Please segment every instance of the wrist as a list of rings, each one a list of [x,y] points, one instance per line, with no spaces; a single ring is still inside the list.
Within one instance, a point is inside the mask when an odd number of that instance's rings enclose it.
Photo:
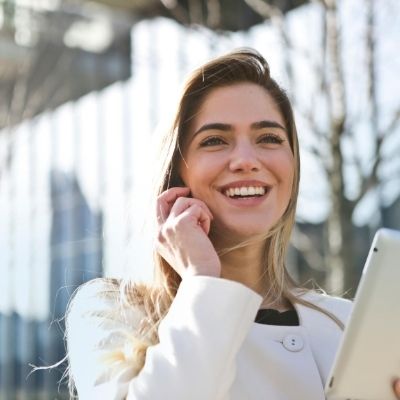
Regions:
[[[221,266],[219,265],[207,265],[197,266],[189,265],[185,270],[185,276],[205,276],[221,278]]]

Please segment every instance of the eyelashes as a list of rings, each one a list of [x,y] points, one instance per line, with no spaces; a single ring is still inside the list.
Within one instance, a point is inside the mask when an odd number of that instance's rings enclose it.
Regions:
[[[200,147],[216,146],[219,145],[226,144],[226,141],[221,138],[217,136],[210,136],[200,142]]]
[[[278,135],[274,134],[264,134],[266,135],[262,135],[257,141],[259,143],[278,144],[282,144],[285,140]]]
[[[279,145],[286,141],[280,136],[276,134],[268,133],[269,134],[264,134],[257,138],[257,142],[255,143],[266,144]],[[207,147],[223,145],[228,143],[225,139],[219,136],[209,136],[201,141],[199,145],[199,147]]]

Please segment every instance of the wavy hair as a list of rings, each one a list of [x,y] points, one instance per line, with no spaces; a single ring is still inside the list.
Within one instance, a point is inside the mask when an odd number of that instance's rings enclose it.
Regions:
[[[291,279],[285,275],[283,266],[290,235],[294,222],[299,186],[300,164],[299,149],[296,128],[290,101],[284,90],[271,78],[268,62],[255,50],[245,48],[235,51],[214,59],[195,70],[189,77],[185,85],[172,127],[165,135],[162,142],[161,167],[159,174],[160,180],[157,185],[157,195],[171,187],[183,185],[179,173],[179,167],[182,157],[182,149],[191,127],[191,123],[207,96],[216,88],[247,82],[256,84],[264,88],[274,100],[283,117],[286,126],[289,142],[295,161],[293,185],[290,200],[286,210],[276,226],[267,234],[268,238],[265,250],[267,260],[269,280],[279,292],[286,281]],[[168,263],[155,253],[155,264],[157,281],[173,299],[180,282],[180,277]]]
[[[285,265],[285,259],[292,229],[294,225],[300,178],[300,162],[298,137],[291,103],[286,93],[271,76],[269,65],[262,55],[253,49],[243,48],[215,58],[193,71],[186,81],[171,129],[166,132],[161,143],[160,163],[155,193],[158,195],[172,187],[183,185],[179,172],[179,166],[182,159],[182,150],[193,120],[208,95],[215,89],[245,82],[257,84],[265,89],[275,102],[284,120],[290,146],[294,159],[294,177],[290,200],[283,215],[275,226],[265,235],[264,258],[264,274],[270,285],[269,295],[277,300],[283,296],[292,303],[299,303],[322,312],[329,316],[343,329],[343,323],[329,312],[301,298],[307,290],[298,286],[289,275]],[[154,257],[155,268],[154,275],[154,285],[145,288],[141,286],[141,291],[134,290],[135,284],[130,281],[124,282],[121,288],[128,303],[142,305],[146,311],[148,332],[145,337],[153,337],[155,344],[158,340],[157,327],[169,309],[181,282],[181,278],[168,262],[155,252]],[[244,246],[248,243],[242,243],[235,247]]]
[[[293,303],[299,303],[326,314],[343,329],[343,323],[331,313],[305,300],[302,296],[307,290],[299,287],[290,276],[285,265],[285,258],[292,229],[294,225],[300,175],[300,163],[298,139],[293,112],[290,101],[286,93],[271,76],[268,62],[254,49],[243,48],[216,58],[196,69],[188,78],[184,87],[172,126],[165,134],[161,143],[160,163],[155,193],[155,197],[169,188],[183,185],[179,173],[179,166],[182,159],[182,149],[191,127],[191,123],[208,95],[215,89],[245,82],[257,84],[265,89],[275,102],[284,120],[290,146],[294,159],[294,177],[290,200],[283,215],[274,227],[264,236],[264,278],[268,280],[270,287],[268,295],[277,301],[283,297]],[[133,352],[136,356],[136,372],[140,371],[144,364],[147,347],[158,343],[158,326],[168,311],[180,285],[181,278],[168,262],[154,251],[154,282],[150,285],[136,284],[131,280],[124,280],[114,287],[119,293],[120,302],[130,307],[140,307],[144,315],[137,337],[132,342]],[[242,243],[235,247],[244,246],[249,243]]]

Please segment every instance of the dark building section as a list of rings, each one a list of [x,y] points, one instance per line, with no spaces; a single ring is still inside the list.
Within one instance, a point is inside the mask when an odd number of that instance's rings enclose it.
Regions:
[[[51,202],[53,215],[50,240],[51,252],[49,314],[47,321],[37,321],[23,318],[15,312],[11,315],[0,315],[0,399],[13,400],[16,395],[16,390],[24,393],[24,399],[36,399],[39,393],[46,393],[43,399],[67,399],[65,382],[60,384],[59,382],[65,370],[65,363],[51,370],[40,370],[30,374],[32,370],[31,364],[38,366],[47,366],[57,363],[65,357],[64,331],[65,327],[63,318],[69,301],[74,290],[81,284],[96,277],[102,276],[102,214],[91,210],[80,188],[75,176],[54,171],[51,174]]]
[[[102,276],[102,214],[92,212],[83,194],[75,176],[56,171],[52,171],[51,176],[51,193],[53,216],[51,235],[50,311],[49,322],[50,327],[47,333],[48,348],[45,352],[47,363],[56,363],[65,356],[65,351],[63,338],[65,326],[64,317],[68,303],[73,293],[79,285],[91,279]],[[51,373],[44,374],[46,391],[52,392],[56,387],[58,380],[62,377],[63,367]]]
[[[11,315],[7,315],[0,314],[0,399],[5,399],[12,398],[13,390],[15,386],[17,378],[18,367],[16,358],[17,342],[16,338],[17,334],[18,322],[19,317],[15,314]]]
[[[28,376],[32,370],[31,364],[36,362],[36,365],[43,365],[43,357],[41,356],[43,349],[46,344],[40,341],[39,334],[41,329],[47,329],[47,324],[24,318],[14,312],[10,315],[6,315],[0,314],[0,400],[16,399],[16,390],[26,394],[25,399],[36,399],[37,387],[41,385],[41,380],[39,376],[34,374]]]
[[[131,75],[131,29],[134,24],[146,18],[166,17],[188,26],[203,26],[219,31],[241,31],[263,22],[266,17],[255,10],[244,0],[182,0],[172,1],[150,0],[101,0],[89,2],[80,2],[64,0],[54,9],[37,7],[26,2],[22,5],[9,1],[0,6],[4,21],[1,28],[0,53],[0,98],[7,100],[0,103],[0,128],[16,125],[23,120],[30,119],[44,111],[54,109],[64,103],[75,100],[90,92],[99,90],[117,81],[128,79]],[[272,0],[267,3],[283,14],[308,2],[305,0]],[[24,14],[30,23],[21,28],[17,16]],[[25,44],[21,43],[20,35],[29,37]],[[98,43],[93,47],[93,36]],[[102,31],[96,30],[96,26],[102,27]],[[105,33],[103,45],[101,36]]]
[[[55,171],[51,172],[51,192],[53,219],[51,234],[51,289],[50,300],[52,319],[58,319],[64,316],[66,306],[71,294],[81,283],[102,275],[102,214],[93,212],[84,197],[75,176],[60,172]]]
[[[114,12],[112,8],[97,8],[84,3],[80,4],[73,2],[60,2],[59,7],[55,9],[43,9],[27,2],[23,6],[13,2],[4,2],[0,7],[0,11],[4,17],[4,22],[1,27],[0,48],[0,95],[3,100],[0,106],[0,129],[17,124],[23,120],[30,119],[44,111],[54,109],[64,103],[75,100],[90,92],[99,90],[117,81],[128,79],[131,75],[131,28],[134,22],[131,15]],[[17,15],[24,14],[30,23],[21,28]],[[20,43],[21,32],[25,32],[31,38],[24,45]],[[103,41],[101,34],[96,28],[96,24],[102,27],[106,33]],[[97,42],[93,47],[93,36]],[[90,42],[85,46],[85,38]]]
[[[174,1],[152,0],[97,0],[98,3],[105,4],[116,9],[119,9],[131,14],[137,19],[146,19],[161,16],[171,18],[182,24],[189,25],[201,25],[213,29],[224,31],[235,31],[246,30],[257,24],[261,23],[265,18],[253,9],[246,0],[178,0]],[[283,13],[287,12],[306,3],[306,0],[268,0],[262,8],[275,7]],[[254,7],[261,3],[256,2]]]

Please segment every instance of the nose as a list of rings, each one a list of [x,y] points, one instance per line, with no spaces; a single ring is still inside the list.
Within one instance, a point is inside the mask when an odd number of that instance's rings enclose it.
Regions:
[[[237,143],[232,151],[230,160],[229,167],[232,172],[251,172],[259,171],[261,166],[256,150],[252,144],[246,141],[246,142]]]

